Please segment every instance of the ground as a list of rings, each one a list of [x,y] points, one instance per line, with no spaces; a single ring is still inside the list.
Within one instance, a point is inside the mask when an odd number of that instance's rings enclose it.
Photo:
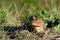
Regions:
[[[7,30],[7,29],[0,28],[0,39],[3,40],[60,40],[60,32],[55,32],[51,31],[42,37],[41,38],[41,34],[38,34],[30,32],[27,30],[20,30],[16,29],[13,27]],[[3,32],[2,33],[2,31],[3,31]],[[47,32],[47,31],[46,30],[46,32]]]

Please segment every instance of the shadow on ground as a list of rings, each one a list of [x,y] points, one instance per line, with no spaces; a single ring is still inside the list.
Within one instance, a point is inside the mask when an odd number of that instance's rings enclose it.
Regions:
[[[6,35],[9,36],[9,34],[11,39],[15,39],[16,30],[17,31],[19,32],[25,30],[29,32],[32,32],[34,29],[28,25],[24,25],[22,26],[4,26],[4,31],[6,31]]]

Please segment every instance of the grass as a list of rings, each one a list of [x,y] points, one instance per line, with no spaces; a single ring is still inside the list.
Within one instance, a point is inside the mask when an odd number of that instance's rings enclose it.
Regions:
[[[34,15],[38,15],[39,16],[44,20],[47,20],[45,19],[50,20],[51,20],[53,24],[57,18],[60,20],[60,0],[52,0],[54,1],[48,0],[8,0],[10,1],[6,0],[0,0],[0,23],[1,25],[5,23],[5,25],[9,25],[12,26],[10,25],[15,26],[20,26],[24,24],[24,23],[28,23],[29,21],[30,16]],[[59,24],[52,28],[54,32],[55,31],[60,31],[60,22],[59,20]],[[18,32],[16,32],[16,40],[18,40]],[[33,38],[29,37],[28,40],[33,40]],[[7,36],[5,34],[2,36]]]
[[[6,15],[5,12],[1,11],[0,14],[0,24],[4,23],[6,19]]]
[[[53,28],[53,31],[56,32],[60,31],[60,24],[59,24]]]

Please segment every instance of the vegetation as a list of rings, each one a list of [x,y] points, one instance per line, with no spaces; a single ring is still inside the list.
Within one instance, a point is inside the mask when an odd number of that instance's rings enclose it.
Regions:
[[[6,14],[2,11],[0,13],[0,24],[4,23],[6,18]]]
[[[60,0],[0,0],[0,26],[4,24],[5,23],[4,27],[5,26],[7,25],[12,26],[20,26],[24,24],[24,23],[28,23],[29,21],[30,16],[34,15],[38,15],[40,17],[44,20],[48,20],[52,22],[52,27],[53,25],[52,29],[55,33],[56,32],[60,31]],[[20,39],[18,37],[18,34],[20,33],[16,32],[16,37],[17,35],[16,40]],[[58,23],[57,25],[54,24],[57,19]],[[30,40],[34,39],[30,37],[30,39],[28,40],[32,39]],[[6,36],[4,33],[3,34]],[[54,25],[55,25],[55,26],[54,27]]]

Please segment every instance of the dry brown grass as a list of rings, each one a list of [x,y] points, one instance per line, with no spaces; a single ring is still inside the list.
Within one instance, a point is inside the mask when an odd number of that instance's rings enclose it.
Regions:
[[[0,23],[0,27],[4,26],[2,27],[7,26],[15,26],[13,27],[18,26],[20,26],[24,24],[25,22],[26,21],[27,21],[29,16],[37,14],[40,14],[42,12],[39,10],[43,10],[41,9],[48,11],[46,12],[50,14],[47,15],[49,15],[48,19],[51,20],[52,20],[53,16],[53,13],[51,12],[55,12],[58,18],[60,19],[60,0],[0,0],[0,13],[1,11],[5,12],[6,16],[5,23],[1,24]],[[41,40],[43,40],[43,39],[49,40],[50,36],[49,38],[46,38],[49,36],[47,35],[48,36],[44,39],[39,38],[41,37],[36,37],[36,35],[34,35],[31,33],[27,31],[22,31],[20,32],[16,31],[15,33],[17,34],[15,36],[17,37],[13,40],[38,40],[36,39]],[[1,40],[10,40],[9,36],[8,38],[9,34],[7,37],[6,33],[7,33],[4,29],[2,30],[1,28],[0,32],[0,36]],[[26,19],[26,17],[27,17],[27,18]],[[7,31],[8,31],[8,30],[7,29]],[[1,39],[1,37],[2,37],[2,38]]]

